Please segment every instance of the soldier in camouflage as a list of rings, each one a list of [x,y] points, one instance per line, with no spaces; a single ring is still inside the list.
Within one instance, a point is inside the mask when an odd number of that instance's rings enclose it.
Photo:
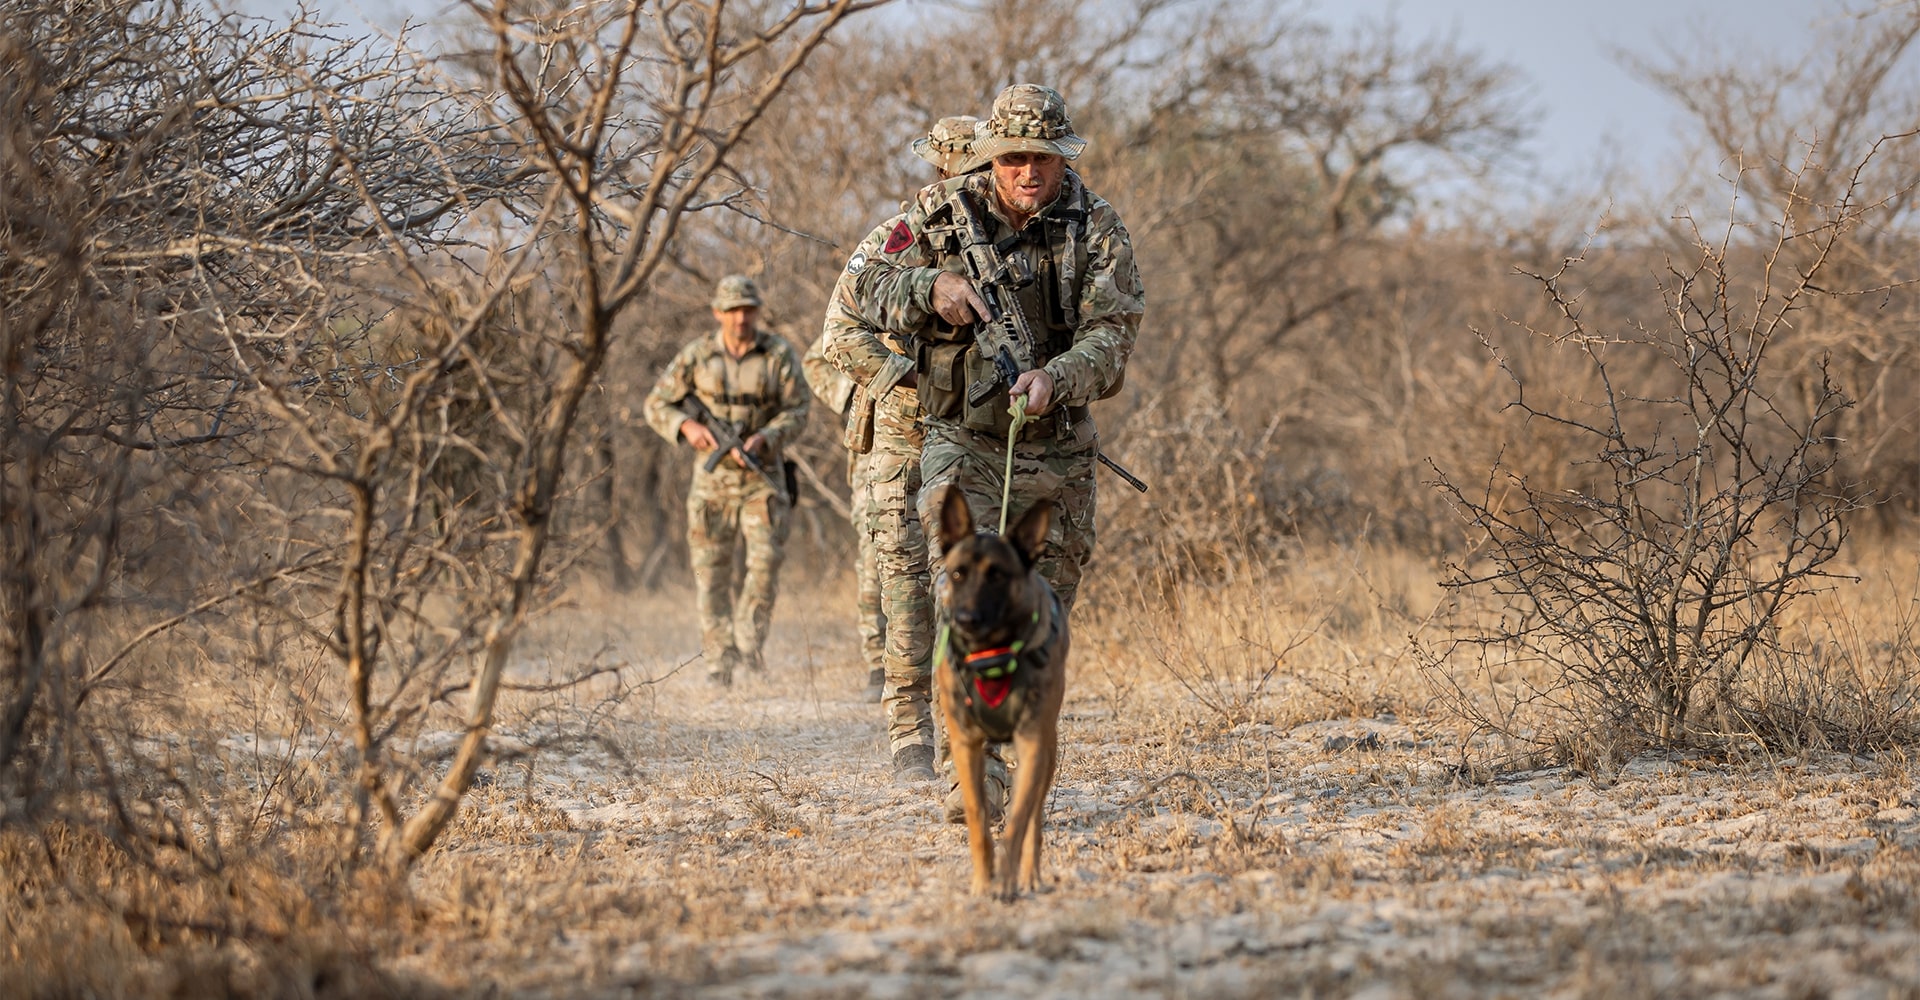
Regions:
[[[847,310],[859,320],[844,329],[829,353],[855,375],[886,360],[881,330],[914,330],[914,382],[926,413],[922,500],[950,481],[962,488],[980,524],[997,521],[1012,397],[1026,396],[1026,413],[1040,418],[1026,425],[1014,447],[1015,465],[1010,502],[1016,513],[1043,499],[1053,501],[1057,513],[1039,566],[1070,607],[1094,542],[1094,465],[1099,446],[1087,405],[1117,390],[1143,314],[1144,299],[1128,233],[1116,212],[1067,166],[1086,146],[1073,130],[1061,96],[1047,88],[1022,83],[1003,90],[976,146],[976,157],[993,162],[992,172],[969,174],[924,189],[875,257],[862,266]],[[1025,254],[1036,278],[1017,297],[1041,338],[1035,368],[1021,373],[1006,395],[973,407],[966,399],[967,386],[995,372],[973,347],[970,326],[985,309],[957,257],[927,235],[929,221],[948,211],[954,191],[965,186],[987,207],[993,237],[1013,254]]]
[[[759,671],[789,524],[790,498],[780,484],[785,483],[784,447],[804,430],[810,403],[794,351],[781,337],[758,329],[761,296],[752,279],[736,274],[721,280],[711,305],[720,330],[689,343],[676,355],[648,394],[643,411],[650,426],[670,443],[685,439],[698,453],[688,500],[688,542],[695,579],[703,649],[712,682],[730,686],[737,667]],[[703,459],[719,446],[716,431],[687,413],[680,404],[690,395],[699,397],[716,420],[724,421],[743,443],[709,471]],[[735,552],[744,546],[746,575],[734,587]],[[757,458],[767,474],[753,471],[740,453],[742,449]]]
[[[894,772],[903,781],[933,781],[936,738],[931,709],[931,646],[933,614],[928,585],[927,549],[916,506],[920,487],[921,413],[916,391],[902,380],[912,377],[912,359],[883,345],[876,364],[844,369],[857,387],[847,430],[847,447],[865,457],[865,522],[857,529],[873,547],[886,630],[884,707]],[[859,321],[844,308],[866,263],[882,254],[896,223],[905,217],[903,212],[874,229],[856,248],[831,297],[818,349],[831,360],[845,328]],[[943,179],[971,169],[977,120],[969,115],[943,118],[911,147],[915,153],[935,166]]]
[[[1144,298],[1128,233],[1113,207],[1093,193],[1067,165],[1087,144],[1073,132],[1064,101],[1049,88],[1019,83],[1000,93],[976,143],[975,157],[993,170],[957,177],[922,190],[875,255],[864,260],[837,306],[848,316],[829,343],[829,357],[858,380],[889,370],[886,331],[910,331],[913,371],[899,380],[915,388],[925,415],[920,497],[922,519],[938,517],[928,504],[944,484],[958,485],[982,525],[999,519],[1012,401],[1024,396],[1026,413],[1035,417],[1016,439],[1009,504],[1015,513],[1046,499],[1056,510],[1039,567],[1070,610],[1094,546],[1097,437],[1087,406],[1117,391],[1144,311]],[[970,384],[995,377],[995,368],[973,347],[971,325],[987,311],[953,243],[938,234],[952,216],[955,192],[965,188],[987,209],[990,234],[1008,255],[1024,255],[1036,280],[1015,295],[1039,337],[1034,368],[1020,373],[1006,394],[973,406],[966,397]],[[941,555],[931,537],[929,558],[936,564]]]
[[[856,537],[856,625],[861,645],[862,659],[868,666],[866,698],[873,702],[881,702],[884,691],[885,620],[882,608],[880,583],[869,524],[870,519],[866,469],[869,455],[857,450],[849,450],[850,521]],[[801,358],[805,380],[818,399],[842,417],[850,417],[857,387],[851,379],[831,365],[824,353],[825,337],[824,333]]]

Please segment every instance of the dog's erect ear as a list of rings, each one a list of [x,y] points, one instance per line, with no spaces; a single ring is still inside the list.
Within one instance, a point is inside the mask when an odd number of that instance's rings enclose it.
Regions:
[[[1050,525],[1053,506],[1051,502],[1043,500],[1030,507],[1021,515],[1007,536],[1027,567],[1031,569],[1044,547]]]
[[[935,502],[935,507],[939,513],[939,537],[943,551],[948,551],[974,534],[973,518],[962,490],[957,485],[949,484],[942,488]]]

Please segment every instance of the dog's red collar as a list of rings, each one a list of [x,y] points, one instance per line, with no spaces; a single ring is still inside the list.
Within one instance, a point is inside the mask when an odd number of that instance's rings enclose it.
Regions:
[[[1021,644],[1017,643],[1013,645],[983,650],[966,655],[963,661],[967,667],[989,677],[997,677],[1004,673],[1010,673]]]

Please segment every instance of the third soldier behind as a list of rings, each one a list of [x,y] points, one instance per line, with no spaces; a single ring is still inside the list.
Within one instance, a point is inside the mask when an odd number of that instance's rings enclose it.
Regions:
[[[935,740],[931,706],[932,599],[929,591],[927,545],[916,506],[920,490],[921,412],[906,342],[879,343],[879,351],[851,355],[834,349],[849,327],[861,324],[847,309],[855,284],[868,262],[882,256],[896,227],[905,217],[905,209],[877,227],[856,247],[830,299],[821,339],[814,349],[848,372],[857,386],[847,425],[846,445],[863,459],[864,482],[856,485],[856,509],[865,509],[865,519],[855,527],[875,561],[885,627],[885,683],[883,699],[893,771],[902,781],[934,780]],[[927,135],[912,143],[913,152],[935,166],[943,180],[973,168],[976,119],[968,115],[941,118]]]
[[[1094,546],[1097,437],[1087,405],[1117,391],[1144,312],[1144,298],[1128,233],[1112,206],[1089,190],[1067,165],[1087,144],[1073,132],[1064,102],[1053,89],[1018,83],[1001,91],[976,143],[976,159],[992,162],[992,170],[957,177],[923,189],[876,255],[860,262],[850,294],[835,301],[851,319],[834,333],[828,352],[857,379],[892,364],[884,338],[890,330],[911,332],[913,383],[925,415],[920,501],[922,520],[938,516],[927,506],[945,483],[960,487],[979,524],[998,522],[1013,398],[1026,396],[1026,413],[1039,417],[1025,426],[1014,444],[1010,506],[1014,515],[1045,499],[1055,510],[1039,568],[1070,611]],[[950,234],[958,190],[986,209],[983,221],[1002,253],[1023,256],[1036,279],[1013,296],[1037,333],[1034,366],[975,406],[967,398],[969,385],[997,378],[994,366],[974,347],[972,323],[987,311]],[[929,558],[937,565],[938,547],[930,544]]]
[[[885,620],[871,534],[866,470],[869,454],[850,449],[848,473],[850,521],[856,540],[856,623],[863,661],[868,668],[865,694],[868,701],[881,702],[884,689]],[[841,417],[852,417],[858,386],[847,376],[833,367],[824,354],[824,333],[801,358],[806,381],[820,401]]]
[[[686,344],[659,377],[644,403],[648,424],[669,442],[686,441],[697,451],[687,508],[689,549],[695,580],[704,656],[712,682],[730,686],[736,668],[763,669],[762,651],[770,622],[791,511],[782,449],[804,430],[810,404],[794,349],[782,338],[757,327],[761,298],[755,282],[741,274],[721,279],[710,307],[720,329]],[[729,431],[742,442],[709,470],[705,462]],[[736,547],[745,547],[745,576],[734,586]],[[741,453],[753,455],[761,468],[752,469]]]

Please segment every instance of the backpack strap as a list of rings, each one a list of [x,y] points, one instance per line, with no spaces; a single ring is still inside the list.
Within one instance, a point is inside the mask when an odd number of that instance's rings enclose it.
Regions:
[[[1075,174],[1069,173],[1072,187],[1070,204],[1057,207],[1047,215],[1047,235],[1059,282],[1056,295],[1064,320],[1071,329],[1077,327],[1080,321],[1079,305],[1090,254],[1087,242],[1088,212],[1086,208],[1086,189]]]

